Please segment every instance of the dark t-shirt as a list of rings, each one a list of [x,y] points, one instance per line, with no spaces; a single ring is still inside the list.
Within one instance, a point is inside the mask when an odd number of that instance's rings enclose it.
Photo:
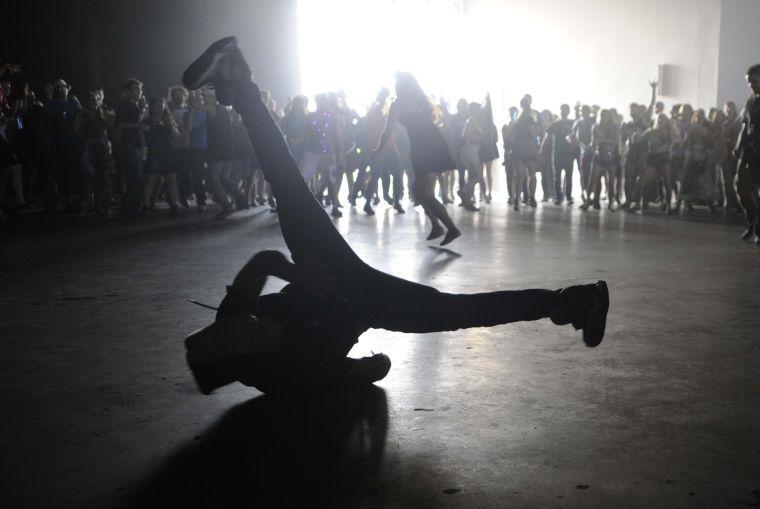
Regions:
[[[552,123],[547,129],[546,133],[552,137],[553,147],[555,156],[562,156],[566,157],[572,154],[572,144],[568,141],[568,137],[572,134],[573,121],[570,119],[559,119]]]
[[[124,101],[119,104],[116,114],[116,123],[117,127],[125,123],[131,123],[138,124],[140,121],[140,110],[138,106],[129,101]],[[135,147],[141,147],[143,144],[140,129],[136,127],[134,128],[121,128],[121,144],[126,146]]]
[[[150,127],[145,134],[146,145],[148,149],[148,159],[163,164],[167,162],[171,151],[171,131],[170,127],[160,122],[150,121],[144,123]]]
[[[760,96],[756,95],[751,95],[746,104],[742,121],[746,127],[746,148],[755,155],[760,155]]]
[[[80,110],[76,103],[65,101],[51,101],[46,108],[48,124],[50,131],[50,140],[53,145],[61,145],[76,144],[75,121],[77,114]]]

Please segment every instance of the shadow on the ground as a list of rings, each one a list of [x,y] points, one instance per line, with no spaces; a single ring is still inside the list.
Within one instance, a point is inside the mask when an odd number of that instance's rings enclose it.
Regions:
[[[368,502],[379,496],[379,474],[384,452],[388,423],[388,407],[385,392],[376,386],[296,400],[276,399],[270,396],[261,396],[232,408],[203,437],[198,437],[172,457],[159,471],[144,482],[129,506],[136,507],[309,507],[312,501],[326,502],[328,507],[360,505],[360,501]]]

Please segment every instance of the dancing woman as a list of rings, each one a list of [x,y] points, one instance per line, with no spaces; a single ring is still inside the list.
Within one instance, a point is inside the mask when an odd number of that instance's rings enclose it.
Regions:
[[[237,380],[270,392],[295,385],[299,389],[337,380],[370,383],[383,378],[390,368],[390,360],[381,353],[364,359],[346,359],[346,355],[362,333],[371,327],[416,334],[550,318],[556,325],[571,324],[582,331],[587,346],[598,346],[604,335],[609,299],[605,282],[571,287],[556,291],[539,289],[471,294],[449,294],[381,272],[364,263],[351,249],[307,187],[281,133],[263,101],[233,36],[215,42],[186,70],[182,80],[190,90],[212,84],[221,103],[233,105],[244,120],[264,174],[276,198],[283,237],[295,263],[288,262],[282,254],[271,251],[256,254],[234,280],[220,306],[216,322],[186,339],[187,359],[200,389],[205,393]],[[269,274],[291,282],[282,293],[259,295]]]
[[[592,128],[592,140],[591,145],[594,152],[589,180],[586,184],[586,199],[581,209],[586,210],[593,205],[594,209],[600,210],[601,180],[604,176],[607,186],[608,210],[614,211],[613,204],[614,198],[617,194],[615,184],[615,166],[618,159],[619,133],[619,126],[615,123],[609,110],[603,109],[600,113],[599,123]],[[593,201],[591,197],[593,193]]]
[[[448,214],[443,204],[435,198],[435,186],[439,174],[456,168],[445,140],[433,121],[433,108],[414,76],[410,73],[400,72],[396,75],[396,98],[390,107],[387,122],[379,143],[374,152],[374,156],[379,156],[382,150],[392,137],[394,123],[399,122],[407,129],[410,146],[410,156],[414,177],[412,191],[432,223],[432,230],[426,240],[436,239],[446,234],[440,245],[447,245],[461,235]],[[440,222],[446,226],[445,232]]]

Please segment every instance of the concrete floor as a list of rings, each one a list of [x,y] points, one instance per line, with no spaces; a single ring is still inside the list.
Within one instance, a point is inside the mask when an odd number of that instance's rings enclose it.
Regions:
[[[760,247],[740,242],[741,220],[697,211],[689,217],[592,212],[545,205],[515,213],[496,203],[473,215],[449,206],[464,235],[447,251],[434,250],[422,240],[427,228],[419,209],[400,216],[381,207],[373,219],[351,210],[335,223],[361,256],[380,269],[450,291],[473,292],[506,288],[551,287],[607,279],[612,294],[606,340],[596,349],[585,349],[577,332],[544,321],[431,335],[402,335],[369,330],[351,355],[387,352],[395,363],[388,377],[369,390],[282,403],[236,383],[206,397],[197,392],[183,358],[183,336],[211,322],[213,314],[184,301],[185,296],[216,305],[238,269],[256,249],[284,248],[276,218],[261,207],[216,223],[210,213],[152,217],[136,223],[116,218],[106,225],[90,218],[31,218],[3,227],[0,260],[2,271],[0,329],[0,507],[268,507],[760,507]]]

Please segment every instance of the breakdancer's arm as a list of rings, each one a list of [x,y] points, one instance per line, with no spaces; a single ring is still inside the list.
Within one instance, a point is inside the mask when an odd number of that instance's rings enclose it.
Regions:
[[[245,312],[255,314],[258,298],[269,276],[273,276],[288,282],[302,285],[319,298],[323,296],[334,287],[334,278],[325,272],[325,268],[309,260],[299,265],[290,262],[283,253],[275,250],[265,250],[255,254],[238,273],[233,282],[227,289],[227,294],[219,308],[217,319],[232,314]]]

